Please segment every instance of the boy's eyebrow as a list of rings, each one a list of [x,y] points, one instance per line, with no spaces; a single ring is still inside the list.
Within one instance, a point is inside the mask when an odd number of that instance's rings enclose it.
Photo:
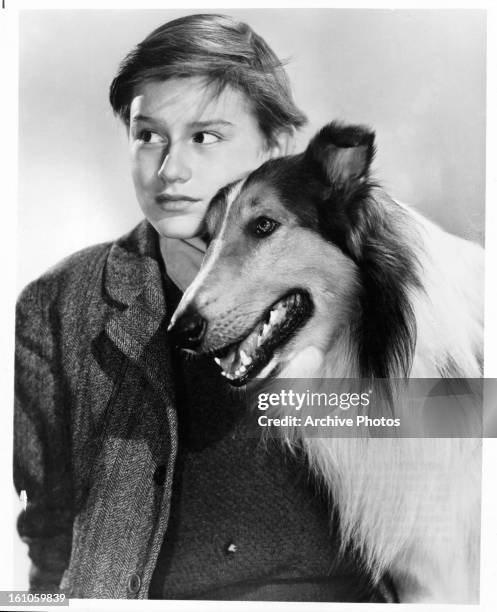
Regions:
[[[215,126],[222,127],[232,127],[235,125],[227,120],[221,119],[209,119],[209,120],[189,122],[188,127],[191,129],[196,129],[200,130]],[[132,117],[132,122],[144,121],[154,123],[161,123],[160,119],[141,114],[138,114]]]
[[[226,121],[226,119],[209,119],[205,121],[193,121],[188,124],[188,129],[193,130],[206,130],[210,128],[223,127],[234,127],[234,124],[229,121]],[[140,115],[134,115],[131,120],[131,123],[137,123],[140,121],[144,121],[151,124],[160,125],[164,123],[161,120],[154,117],[150,117],[147,115]]]
[[[143,121],[155,122],[154,118],[145,115],[139,114],[132,116],[132,122]]]
[[[193,129],[203,129],[215,126],[224,127],[232,127],[235,125],[228,121],[221,119],[209,119],[211,120],[200,121],[196,121],[189,124],[189,127]]]

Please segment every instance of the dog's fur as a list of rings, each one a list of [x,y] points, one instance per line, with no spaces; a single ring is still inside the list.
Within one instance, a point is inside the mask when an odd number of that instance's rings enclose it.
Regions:
[[[295,287],[308,292],[314,305],[312,316],[276,354],[263,375],[278,364],[280,377],[367,378],[481,377],[483,341],[482,330],[483,250],[477,245],[448,234],[406,206],[397,203],[369,178],[374,151],[374,135],[368,128],[331,123],[316,135],[304,153],[268,162],[245,179],[223,190],[211,205],[206,222],[212,241],[202,268],[173,316],[173,325],[192,307],[208,322],[199,352],[213,352],[245,337],[271,305]],[[338,509],[344,543],[354,543],[377,580],[385,571],[392,575],[401,601],[420,601],[469,603],[478,601],[479,569],[479,524],[481,444],[476,438],[456,439],[346,439],[307,437],[297,427],[286,441],[303,446],[311,466],[330,490]],[[278,221],[277,230],[262,238],[254,234],[253,223],[264,216]],[[395,412],[400,401],[393,381],[387,394]]]

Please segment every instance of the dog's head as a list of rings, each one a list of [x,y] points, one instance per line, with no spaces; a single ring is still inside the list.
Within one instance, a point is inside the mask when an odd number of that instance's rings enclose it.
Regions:
[[[363,234],[368,230],[369,217],[363,213],[372,188],[368,173],[374,153],[374,133],[362,126],[345,126],[331,122],[320,131],[302,154],[269,161],[244,179],[221,190],[211,203],[206,222],[211,241],[200,273],[185,293],[172,319],[170,328],[180,346],[213,355],[232,384],[241,385],[255,377],[276,373],[308,347],[325,352],[343,327],[353,326],[360,310],[363,288],[360,270],[365,255]]]

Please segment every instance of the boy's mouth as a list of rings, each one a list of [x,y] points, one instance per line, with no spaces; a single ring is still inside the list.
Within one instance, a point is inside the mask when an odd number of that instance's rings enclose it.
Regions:
[[[268,309],[264,315],[250,331],[236,342],[221,348],[212,353],[216,362],[222,370],[222,375],[226,377],[233,386],[242,386],[259,374],[271,361],[276,351],[289,341],[298,329],[302,327],[312,314],[313,304],[308,294],[300,290],[295,290],[281,298]]]
[[[159,203],[168,202],[183,201],[196,202],[200,199],[191,197],[186,195],[178,194],[161,194],[156,197],[156,201]]]
[[[185,195],[174,195],[162,194],[155,197],[155,201],[159,208],[165,212],[180,212],[189,208],[196,203],[202,201]]]

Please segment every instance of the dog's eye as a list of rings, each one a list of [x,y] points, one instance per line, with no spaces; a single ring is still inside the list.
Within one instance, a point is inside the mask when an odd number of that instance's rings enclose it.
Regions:
[[[261,237],[270,235],[277,228],[279,224],[271,218],[265,217],[259,217],[255,222],[254,226],[254,230],[256,235]]]

